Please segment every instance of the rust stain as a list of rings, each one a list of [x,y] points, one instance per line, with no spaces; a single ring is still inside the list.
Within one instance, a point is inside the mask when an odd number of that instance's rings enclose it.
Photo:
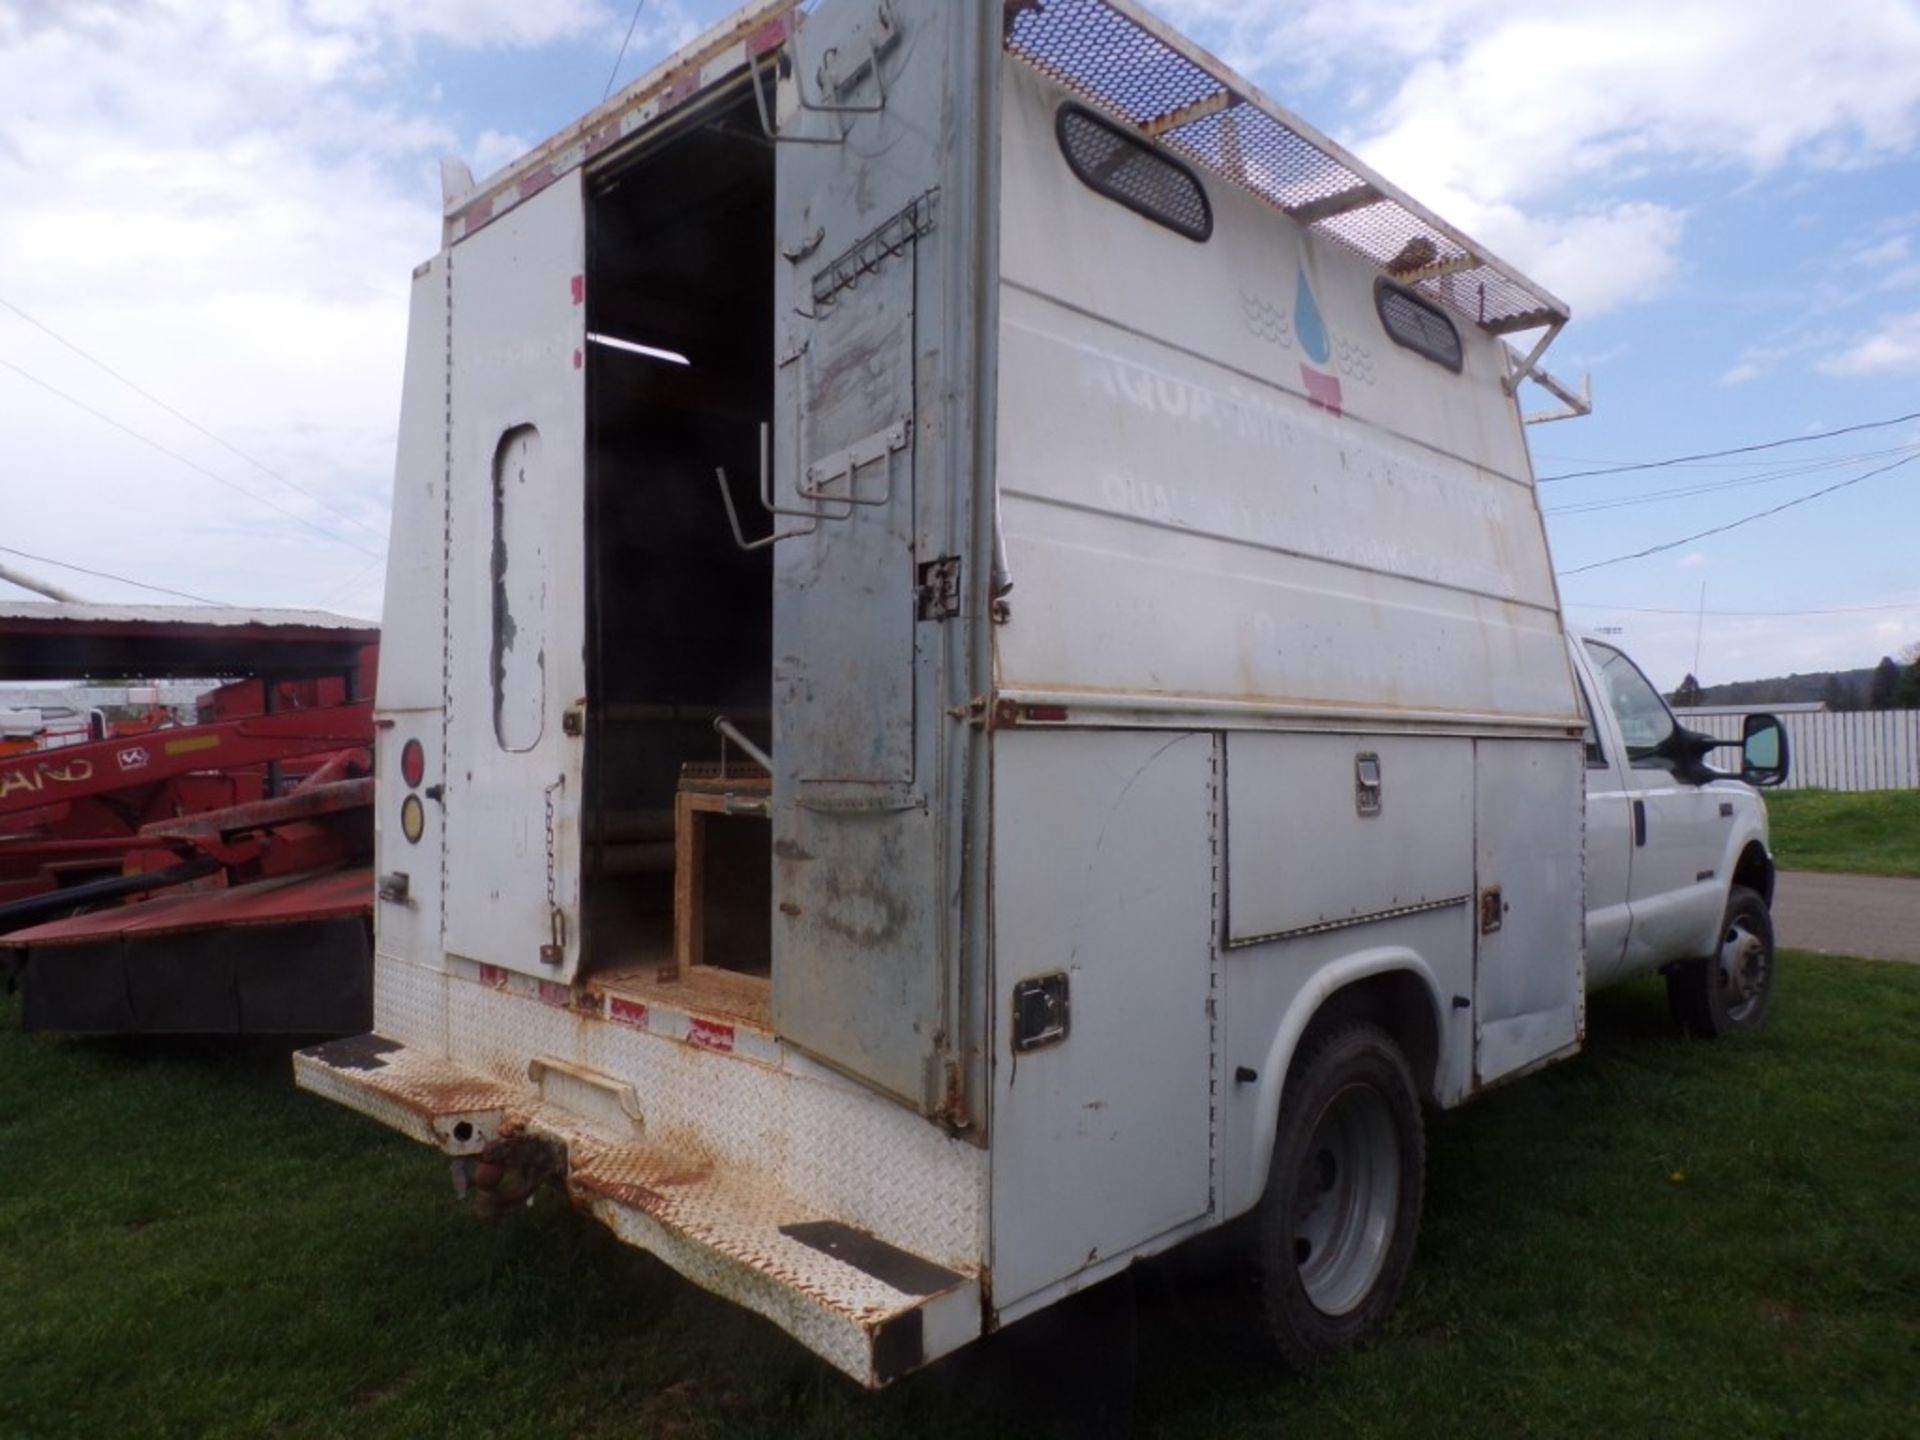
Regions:
[[[609,122],[588,133],[584,141],[584,158],[592,158],[620,138],[620,125],[616,122]]]
[[[824,928],[863,948],[878,948],[896,939],[909,924],[911,915],[899,896],[886,890],[879,880],[871,876],[858,877],[850,885],[835,872],[830,872],[822,879],[827,901],[819,914],[819,921]]]
[[[378,1087],[378,1093],[385,1099],[429,1120],[445,1117],[506,1111],[516,1098],[502,1087],[483,1079],[457,1076],[440,1079],[402,1076]],[[509,1122],[500,1127],[499,1133],[507,1133]]]
[[[746,47],[749,54],[757,58],[776,48],[786,41],[793,29],[791,12],[774,17],[751,33],[746,42]]]
[[[576,1174],[570,1179],[570,1189],[590,1203],[592,1199],[598,1198],[660,1217],[660,1213],[669,1207],[669,1201],[655,1189],[637,1182],[612,1180],[590,1175]]]
[[[661,114],[677,107],[700,90],[700,65],[691,63],[671,74],[660,96],[659,106]]]

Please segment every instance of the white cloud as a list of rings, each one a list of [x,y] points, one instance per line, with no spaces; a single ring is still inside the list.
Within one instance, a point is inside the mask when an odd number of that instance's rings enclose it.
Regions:
[[[1687,570],[1703,568],[1711,563],[1708,556],[1704,552],[1698,551],[1691,551],[1684,555],[1677,563],[1677,568]]]
[[[481,132],[474,145],[471,158],[472,173],[478,177],[486,177],[503,168],[529,152],[536,143],[516,134],[499,132],[490,128]]]
[[[1622,304],[1656,297],[1679,267],[1678,254],[1685,226],[1684,214],[1659,204],[1633,202],[1559,218],[1527,221],[1513,227],[1512,242],[1530,274],[1570,303],[1577,313],[1590,317]]]
[[[1725,386],[1735,386],[1749,382],[1762,376],[1766,372],[1761,364],[1753,360],[1742,360],[1723,372],[1720,378],[1720,383]]]
[[[11,312],[0,310],[0,359],[307,522],[245,497],[74,408],[10,370],[0,372],[0,446],[29,460],[33,503],[8,505],[8,544],[229,601],[300,604],[337,592],[339,603],[377,611],[379,569],[348,585],[379,551],[390,482],[409,271],[438,245],[434,156],[458,147],[458,137],[434,115],[395,100],[396,46],[432,27],[391,7],[279,3],[24,6],[0,2],[0,190],[9,198],[0,236],[0,295],[314,495],[281,484],[111,379]],[[100,598],[122,593],[105,581],[69,577],[74,589]],[[512,36],[480,10],[471,33]]]
[[[1866,268],[1876,268],[1893,265],[1906,260],[1910,252],[1910,237],[1905,234],[1897,234],[1885,240],[1853,250],[1847,258],[1849,264]]]
[[[1602,7],[1544,7],[1527,0],[1271,0],[1167,0],[1174,21],[1195,24],[1236,65],[1386,98],[1357,108],[1348,142],[1390,179],[1561,294],[1583,315],[1656,294],[1677,269],[1685,216],[1672,207],[1617,198],[1648,175],[1713,168],[1766,174],[1792,163],[1819,169],[1867,164],[1909,150],[1920,135],[1920,9],[1902,0],[1831,0],[1812,25],[1800,0],[1616,0]]]
[[[1826,373],[1838,376],[1861,377],[1888,374],[1920,373],[1920,310],[1892,317],[1877,331],[1859,339],[1838,355],[1820,363],[1819,368]]]
[[[1545,194],[1661,161],[1771,169],[1793,158],[1818,165],[1846,165],[1901,152],[1913,144],[1920,117],[1920,12],[1892,0],[1837,0],[1823,8],[1821,25],[1808,26],[1803,5],[1732,0],[1676,6],[1660,0],[1618,0],[1604,8],[1549,10],[1517,6],[1487,22],[1452,53],[1423,62],[1409,75],[1369,150],[1497,196]]]
[[[1920,215],[1893,216],[1877,225],[1870,233],[1884,238],[1864,240],[1842,250],[1842,263],[1850,269],[1879,273],[1872,280],[1879,291],[1893,292],[1920,285],[1920,259],[1916,259],[1914,243],[1920,236]]]
[[[319,26],[357,33],[375,32],[407,38],[428,37],[464,47],[535,46],[577,36],[616,23],[611,7],[596,0],[443,0],[307,0],[307,15]]]

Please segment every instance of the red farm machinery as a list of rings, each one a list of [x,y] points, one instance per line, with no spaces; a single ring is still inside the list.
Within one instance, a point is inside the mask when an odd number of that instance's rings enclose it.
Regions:
[[[378,630],[326,613],[0,601],[0,680],[14,687],[193,680],[204,684],[187,715],[159,707],[113,720],[97,707],[56,707],[76,722],[0,741],[0,973],[23,988],[26,1029],[83,1033],[358,1033],[371,1024],[372,689]]]

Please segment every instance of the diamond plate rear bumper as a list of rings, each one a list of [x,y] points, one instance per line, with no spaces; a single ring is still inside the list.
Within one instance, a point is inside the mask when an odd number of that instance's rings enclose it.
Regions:
[[[374,1034],[298,1051],[293,1060],[299,1086],[373,1118],[452,1156],[473,1155],[500,1134],[524,1133],[559,1144],[566,1152],[565,1186],[572,1201],[630,1243],[655,1255],[688,1279],[773,1321],[814,1353],[864,1385],[877,1388],[977,1337],[982,1327],[979,1277],[936,1264],[798,1202],[761,1176],[650,1141],[630,1085],[572,1066],[541,1070],[525,1085],[508,1085]]]

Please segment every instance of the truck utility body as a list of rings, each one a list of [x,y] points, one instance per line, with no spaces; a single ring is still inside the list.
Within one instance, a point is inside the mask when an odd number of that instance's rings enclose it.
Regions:
[[[1578,1048],[1583,1020],[1582,805],[1586,734],[1514,396],[1566,309],[1128,0],[827,0],[753,5],[485,186],[449,170],[445,249],[415,273],[382,656],[376,1033],[301,1053],[299,1082],[441,1148],[488,1207],[552,1182],[624,1238],[767,1316],[863,1384],[877,1385],[1192,1235],[1272,1209],[1276,1282],[1337,1331],[1375,1324],[1403,1277],[1419,1195],[1419,1114]],[[1301,1105],[1346,1064],[1374,1077]],[[399,806],[425,798],[425,827],[403,835]],[[1368,1144],[1377,1186],[1346,1183]]]

